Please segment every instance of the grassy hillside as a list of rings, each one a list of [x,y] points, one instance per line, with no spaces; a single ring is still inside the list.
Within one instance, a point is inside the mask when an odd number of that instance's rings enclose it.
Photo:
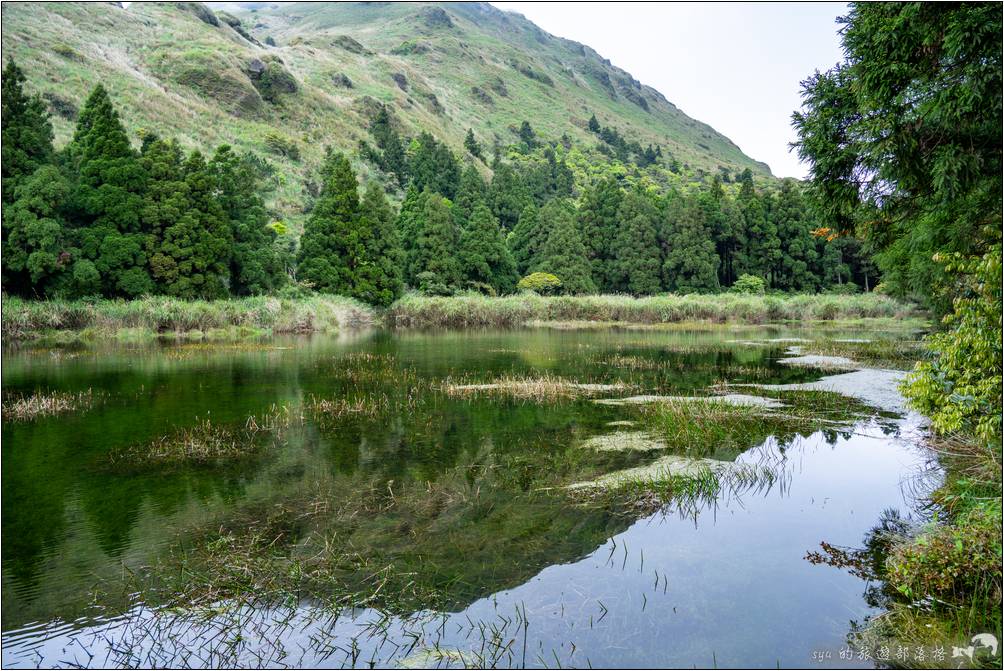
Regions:
[[[100,81],[108,87],[130,131],[176,137],[188,147],[210,147],[224,142],[267,155],[277,167],[273,208],[295,219],[301,207],[304,178],[319,164],[326,144],[354,153],[380,103],[388,104],[405,135],[428,130],[464,156],[463,135],[469,127],[487,149],[514,143],[519,122],[528,118],[541,137],[554,140],[566,134],[574,146],[588,151],[598,140],[585,126],[591,114],[629,139],[660,145],[685,166],[681,180],[700,171],[752,169],[759,177],[769,177],[768,167],[745,156],[732,142],[708,126],[686,116],[654,89],[644,86],[585,46],[549,35],[518,14],[503,12],[487,4],[302,3],[204,6],[198,3],[131,3],[126,9],[111,3],[3,3],[3,61],[14,58],[28,74],[30,85],[45,96],[53,113],[58,143],[69,139],[76,114],[89,90]]]

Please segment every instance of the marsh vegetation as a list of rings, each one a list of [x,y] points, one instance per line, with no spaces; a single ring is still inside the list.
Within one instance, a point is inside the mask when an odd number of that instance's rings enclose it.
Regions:
[[[822,371],[778,363],[792,346],[851,340],[853,333],[836,325],[811,331],[772,327],[674,329],[530,330],[494,332],[341,331],[339,336],[277,338],[239,346],[150,341],[124,346],[116,341],[82,350],[9,350],[4,357],[4,386],[16,394],[33,389],[93,389],[104,401],[90,409],[26,424],[5,418],[4,435],[20,449],[4,451],[4,489],[32,496],[4,501],[4,523],[18,543],[5,546],[4,661],[14,666],[45,662],[72,638],[71,663],[213,665],[379,664],[537,666],[612,663],[636,627],[670,629],[695,645],[670,652],[653,642],[632,644],[637,664],[707,664],[715,660],[805,661],[811,640],[841,645],[851,625],[833,621],[833,611],[874,614],[852,574],[835,578],[846,586],[809,605],[804,597],[835,576],[806,570],[805,554],[855,518],[857,538],[890,505],[911,514],[900,487],[906,465],[926,461],[910,437],[914,421],[836,392],[791,387],[819,380]],[[777,622],[794,609],[805,611],[798,629],[784,639],[762,614],[734,607],[736,594],[759,600],[770,584]],[[730,641],[701,624],[707,611],[764,641]],[[727,584],[729,598],[694,590],[697,584]],[[905,340],[909,332],[874,330],[870,340]],[[707,558],[697,565],[685,559],[690,552]],[[744,575],[730,578],[741,555]]]

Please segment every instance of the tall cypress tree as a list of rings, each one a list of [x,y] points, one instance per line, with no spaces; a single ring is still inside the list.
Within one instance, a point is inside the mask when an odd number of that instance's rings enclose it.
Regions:
[[[541,224],[540,213],[535,203],[531,201],[525,207],[516,226],[508,235],[507,243],[511,252],[518,271],[520,275],[526,275],[534,265],[542,247],[547,238],[548,231]]]
[[[79,209],[78,220],[81,225],[76,232],[83,258],[93,262],[94,268],[100,275],[105,295],[138,296],[152,291],[155,287],[148,270],[146,253],[149,243],[149,231],[144,229],[141,216],[146,180],[145,173],[105,89],[99,84],[88,98],[79,116],[76,131],[67,151],[79,177],[73,199]]]
[[[62,210],[69,195],[69,187],[63,175],[52,163],[54,156],[52,144],[53,133],[43,101],[36,95],[29,96],[24,92],[25,75],[13,62],[9,62],[2,74],[2,190],[3,213],[2,234],[4,290],[15,293],[30,294],[39,290],[49,294],[55,277],[73,257],[67,251],[68,244]]]
[[[503,230],[510,231],[517,225],[520,216],[526,206],[532,199],[520,175],[507,163],[498,163],[488,192],[488,203]]]
[[[363,256],[356,260],[355,282],[349,295],[374,305],[388,306],[401,294],[403,286],[402,277],[403,253],[395,224],[395,216],[383,190],[377,182],[371,181],[366,187],[360,207],[360,230],[363,237]]]
[[[427,132],[422,132],[417,139],[413,154],[409,161],[410,172],[412,180],[417,189],[438,193],[450,199],[455,197],[460,182],[460,167],[454,155],[446,145],[438,141]]]
[[[566,202],[556,200],[550,202],[540,213],[542,224],[548,229],[548,236],[531,271],[536,272],[545,272],[557,276],[562,283],[562,291],[573,294],[593,293],[597,290],[592,280],[591,269],[586,250],[576,224],[576,215],[571,205]]]
[[[593,281],[601,291],[613,290],[617,274],[614,265],[613,249],[619,222],[619,209],[624,195],[616,178],[611,176],[598,182],[584,192],[579,209],[580,228],[591,264]]]
[[[666,288],[677,293],[708,292],[718,289],[717,271],[720,262],[710,228],[700,204],[694,198],[677,198],[667,207],[666,238],[666,253],[663,268]]]
[[[421,222],[429,192],[421,192],[412,184],[408,188],[396,221],[396,229],[401,239],[404,262],[404,281],[410,286],[415,287],[419,286],[413,271],[417,266],[416,258],[417,252],[417,243],[421,226]]]
[[[29,95],[23,90],[26,79],[23,72],[13,61],[9,61],[2,74],[2,169],[2,195],[4,204],[12,201],[13,191],[21,181],[41,166],[53,161],[53,132],[43,100],[37,95]]]
[[[262,294],[277,290],[287,281],[282,255],[277,245],[277,234],[268,226],[269,218],[261,196],[261,180],[251,164],[249,156],[239,156],[226,144],[216,150],[209,166],[215,181],[217,198],[229,221],[233,243],[230,259],[231,293],[237,295]]]
[[[615,266],[617,277],[615,288],[637,295],[657,294],[661,289],[662,262],[658,231],[659,225],[659,213],[658,208],[649,195],[636,189],[625,194],[620,207],[619,216],[621,223],[614,242]]]
[[[461,176],[459,186],[456,197],[453,202],[453,210],[460,228],[464,228],[476,205],[485,203],[487,196],[487,188],[479,173],[473,164],[468,164]]]
[[[458,233],[452,213],[450,201],[436,193],[430,193],[425,198],[424,206],[418,218],[418,232],[414,252],[410,262],[409,273],[422,291],[435,294],[447,294],[455,291],[461,280],[461,269],[456,253],[458,242]]]
[[[518,277],[515,264],[497,221],[485,204],[478,203],[471,214],[466,228],[461,232],[459,258],[466,281],[488,285],[497,293],[511,293],[515,288]]]
[[[805,292],[811,292],[818,288],[818,279],[811,270],[817,262],[816,241],[811,232],[813,228],[807,204],[794,180],[785,179],[770,215],[776,226],[777,234],[782,246],[782,254],[774,274],[774,286],[780,289]]]
[[[322,169],[322,185],[320,195],[304,228],[298,259],[298,277],[313,283],[316,290],[349,295],[355,282],[354,271],[355,260],[362,256],[362,237],[359,225],[359,201],[356,176],[346,156],[329,151]]]

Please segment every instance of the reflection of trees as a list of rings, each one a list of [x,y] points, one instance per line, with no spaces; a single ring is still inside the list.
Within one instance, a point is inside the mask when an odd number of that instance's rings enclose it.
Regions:
[[[865,534],[862,547],[858,548],[839,547],[824,541],[820,543],[821,551],[811,551],[807,553],[806,560],[814,564],[821,564],[845,569],[850,573],[866,581],[864,598],[869,607],[886,610],[894,601],[903,598],[886,581],[886,560],[895,543],[908,533],[912,525],[910,521],[901,517],[899,510],[890,508],[882,512],[877,523]],[[863,623],[851,622],[851,634],[860,631],[870,618],[870,615]]]

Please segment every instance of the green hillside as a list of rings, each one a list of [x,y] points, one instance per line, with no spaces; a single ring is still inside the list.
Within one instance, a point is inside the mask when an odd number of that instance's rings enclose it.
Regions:
[[[660,146],[667,164],[674,159],[679,167],[673,174],[660,165],[649,168],[655,181],[684,182],[699,179],[702,174],[751,169],[758,177],[770,177],[769,167],[744,155],[735,144],[705,124],[688,117],[655,90],[640,83],[584,45],[549,35],[518,14],[503,12],[487,4],[304,3],[279,5],[263,3],[203,5],[182,3],[132,3],[125,9],[114,3],[3,3],[3,61],[16,60],[27,74],[29,87],[43,94],[53,115],[57,144],[67,142],[86,95],[99,81],[108,88],[127,128],[135,138],[149,132],[178,139],[184,147],[209,149],[224,142],[265,155],[279,168],[271,207],[297,221],[302,205],[304,180],[320,165],[326,144],[358,156],[359,141],[370,139],[367,129],[381,102],[388,105],[394,122],[406,137],[428,130],[463,157],[463,140],[469,127],[490,155],[519,140],[515,134],[522,120],[530,120],[539,137],[554,141],[564,136],[566,147],[574,148],[568,162],[583,180],[600,140],[586,127],[591,114],[629,141]],[[355,159],[365,175],[374,169]]]

